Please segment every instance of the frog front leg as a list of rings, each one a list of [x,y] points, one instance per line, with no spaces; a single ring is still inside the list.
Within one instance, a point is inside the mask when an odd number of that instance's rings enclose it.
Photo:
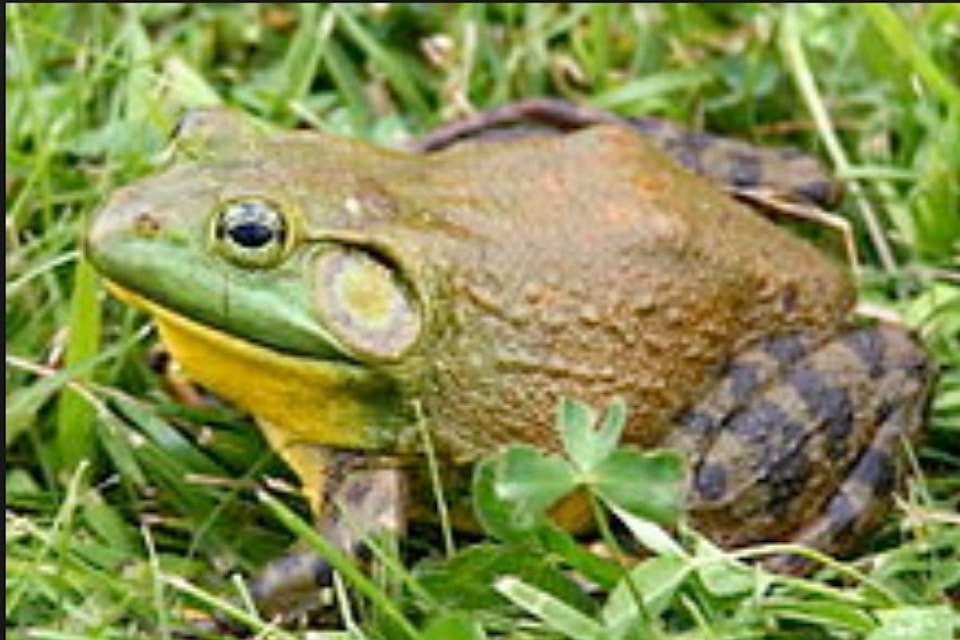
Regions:
[[[792,541],[832,553],[847,552],[886,510],[900,473],[902,444],[918,437],[934,376],[930,361],[913,339],[898,326],[882,325],[850,329],[829,339],[793,334],[771,338],[731,359],[717,385],[702,402],[679,416],[680,426],[665,444],[685,449],[690,460],[689,507],[694,525],[724,545],[732,547],[767,541]],[[768,565],[775,570],[799,572],[809,568],[797,557],[775,557]]]
[[[396,460],[354,451],[340,451],[316,445],[289,441],[268,425],[260,424],[272,445],[301,479],[303,491],[316,518],[318,531],[338,549],[355,557],[364,551],[364,542],[370,535],[381,532],[401,533],[405,526],[408,493],[405,475]],[[318,608],[320,590],[331,585],[331,567],[313,551],[303,550],[293,552],[271,562],[256,576],[251,585],[251,592],[262,615],[269,619],[293,620]]]

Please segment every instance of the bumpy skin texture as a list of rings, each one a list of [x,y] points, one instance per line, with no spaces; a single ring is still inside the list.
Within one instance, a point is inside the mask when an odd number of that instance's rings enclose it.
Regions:
[[[435,192],[426,196],[434,211],[455,213],[444,222],[464,230],[423,241],[405,229],[401,246],[421,245],[430,252],[427,263],[444,267],[442,286],[431,298],[442,301],[443,325],[458,329],[438,335],[431,346],[424,404],[444,429],[438,436],[455,455],[470,456],[508,442],[524,440],[555,445],[550,415],[557,396],[568,395],[599,403],[617,394],[626,398],[632,411],[626,439],[645,446],[658,442],[671,428],[671,417],[703,395],[724,360],[764,335],[790,329],[827,332],[844,321],[854,298],[842,271],[799,240],[778,231],[740,205],[716,192],[709,183],[677,168],[627,129],[599,126],[565,136],[454,148],[435,159],[443,167],[425,174],[413,193],[398,196],[403,202],[424,197],[424,183]]]
[[[481,140],[482,122],[463,138],[449,133],[423,145],[427,155],[385,149],[320,133],[261,134],[228,112],[195,115],[179,139],[180,158],[169,169],[123,190],[95,217],[87,238],[88,256],[106,276],[157,315],[164,337],[189,374],[258,417],[272,442],[301,476],[318,511],[329,447],[410,456],[421,443],[412,406],[420,406],[440,453],[454,463],[468,462],[513,441],[558,448],[552,409],[563,394],[601,405],[617,394],[630,406],[627,443],[680,446],[691,460],[690,503],[695,523],[726,544],[795,538],[829,550],[840,548],[871,523],[894,474],[896,447],[918,432],[931,375],[926,357],[898,327],[850,328],[854,291],[843,268],[726,195],[710,179],[689,173],[636,131],[645,127],[604,117],[565,127]],[[417,338],[407,349],[381,357],[360,351],[328,326],[330,297],[319,256],[330,250],[363,253],[394,274],[416,319]],[[224,202],[254,198],[274,202],[289,220],[283,258],[269,268],[245,269],[211,250],[211,217]],[[807,180],[795,193],[830,191]],[[672,133],[659,146],[689,149]],[[700,136],[700,164],[712,157]]]

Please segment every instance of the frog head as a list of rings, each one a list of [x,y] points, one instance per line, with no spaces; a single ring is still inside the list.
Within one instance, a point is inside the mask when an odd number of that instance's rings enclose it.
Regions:
[[[86,254],[118,296],[151,313],[157,320],[161,336],[187,374],[267,422],[312,441],[361,448],[386,446],[410,411],[401,400],[404,389],[414,382],[418,348],[428,327],[426,299],[410,268],[387,238],[358,230],[359,203],[355,200],[358,166],[390,164],[392,154],[330,136],[265,136],[246,118],[223,109],[190,114],[178,128],[167,169],[116,193],[93,218],[86,236]],[[367,202],[363,210],[376,216],[376,204]]]

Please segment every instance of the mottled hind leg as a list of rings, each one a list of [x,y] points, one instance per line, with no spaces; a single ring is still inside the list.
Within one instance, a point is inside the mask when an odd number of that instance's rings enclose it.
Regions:
[[[880,522],[888,509],[894,492],[903,476],[903,457],[899,454],[905,442],[912,440],[920,423],[916,414],[917,407],[902,404],[896,407],[885,405],[878,418],[882,421],[870,445],[858,458],[850,470],[846,479],[828,501],[820,515],[796,533],[790,541],[816,549],[837,553],[845,552]],[[809,559],[799,556],[784,555],[773,557],[766,563],[767,567],[778,572],[800,574],[811,568]]]
[[[794,541],[830,552],[847,552],[888,507],[898,473],[901,444],[918,436],[933,374],[928,359],[910,336],[898,326],[882,325],[852,329],[828,340],[793,334],[771,338],[732,359],[716,388],[703,401],[679,417],[680,426],[666,444],[684,449],[691,461],[688,504],[694,524],[727,547],[774,541]],[[804,569],[791,559],[772,563],[780,570]]]
[[[693,172],[710,178],[737,194],[752,194],[749,199],[755,199],[759,193],[775,194],[794,202],[803,202],[827,208],[837,204],[841,194],[840,183],[832,179],[818,160],[792,149],[765,148],[751,145],[739,140],[689,130],[666,120],[654,118],[625,118],[601,110],[556,99],[532,98],[484,111],[443,125],[407,146],[413,151],[435,152],[468,140],[493,139],[507,135],[559,134],[601,124],[621,124],[630,127]]]

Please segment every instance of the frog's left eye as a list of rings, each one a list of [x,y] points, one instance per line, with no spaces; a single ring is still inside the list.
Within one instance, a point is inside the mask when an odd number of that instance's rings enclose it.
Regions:
[[[286,219],[279,207],[271,202],[263,199],[246,199],[226,202],[214,218],[213,233],[216,247],[225,257],[243,267],[252,268],[266,268],[277,264],[282,257],[286,248],[289,231]]]

